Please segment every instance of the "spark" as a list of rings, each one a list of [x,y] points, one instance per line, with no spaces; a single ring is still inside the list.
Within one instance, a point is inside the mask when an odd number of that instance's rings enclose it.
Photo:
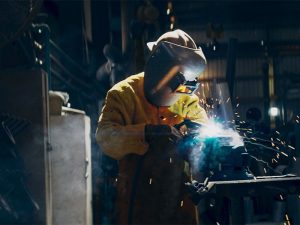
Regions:
[[[220,225],[220,223],[218,222],[216,222],[216,225]]]
[[[267,173],[266,167],[265,169],[264,167],[264,172]]]
[[[278,161],[276,159],[272,158],[272,163],[278,163]]]
[[[296,157],[293,157],[293,160],[296,161],[297,161]]]
[[[178,115],[174,115],[175,119]]]
[[[152,178],[149,179],[149,183],[151,186],[152,182]]]
[[[297,123],[299,123],[299,120],[296,120]]]
[[[262,139],[257,137],[255,137],[255,139],[266,142],[271,143],[274,148],[275,146],[275,144],[273,143],[279,144],[281,143],[275,142],[273,142],[273,138],[271,138],[272,142],[266,139]]]
[[[237,103],[236,107],[239,107],[239,103]]]
[[[272,147],[276,147],[275,146],[274,142],[271,143]]]
[[[259,159],[254,156],[249,154],[250,157],[254,159],[258,162],[260,162],[266,165],[267,168],[278,174],[278,172],[273,169],[269,164],[269,163],[261,159]],[[265,172],[266,174],[266,170],[264,167]]]
[[[169,159],[171,165],[172,162],[172,158]]]
[[[245,141],[243,142],[258,146],[263,147],[263,148],[271,150],[276,152],[278,153],[281,152],[276,149],[266,146],[262,144],[256,143],[254,143],[250,141]]]
[[[278,150],[279,150],[279,147],[278,146],[274,147]]]
[[[285,217],[288,222],[289,220],[289,218],[287,214],[285,214]]]
[[[280,199],[283,200],[283,198],[281,194],[280,195]]]
[[[294,146],[289,145],[288,146],[288,147],[294,150],[296,149],[293,147]]]
[[[280,134],[280,132],[278,131],[274,131],[278,134]]]
[[[279,160],[280,156],[277,152],[276,156]]]
[[[181,203],[181,207],[183,207],[183,203],[184,203],[182,199]]]
[[[282,141],[278,138],[275,139],[280,142]]]
[[[115,182],[118,182],[118,178],[117,179],[116,177]]]
[[[230,96],[226,101],[226,103],[228,103],[230,99]]]
[[[289,156],[285,153],[283,152],[282,152],[280,152],[281,154],[287,157]]]

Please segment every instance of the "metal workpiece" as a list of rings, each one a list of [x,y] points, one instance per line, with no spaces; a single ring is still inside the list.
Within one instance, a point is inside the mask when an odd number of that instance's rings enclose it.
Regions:
[[[207,186],[207,193],[223,197],[230,197],[234,196],[235,198],[240,197],[248,196],[253,197],[263,195],[280,195],[299,194],[300,192],[299,185],[300,187],[300,178],[293,175],[288,176],[277,176],[261,177],[257,177],[251,180],[243,180],[221,181],[216,181],[208,182]]]

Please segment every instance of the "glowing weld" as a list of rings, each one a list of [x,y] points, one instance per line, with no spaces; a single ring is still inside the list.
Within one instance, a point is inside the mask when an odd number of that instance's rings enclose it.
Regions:
[[[210,121],[207,123],[202,125],[197,132],[199,133],[199,138],[207,139],[208,138],[212,138],[225,137],[230,138],[229,144],[235,148],[240,146],[244,146],[243,141],[240,135],[234,130],[230,128],[224,128],[223,125],[214,121]]]

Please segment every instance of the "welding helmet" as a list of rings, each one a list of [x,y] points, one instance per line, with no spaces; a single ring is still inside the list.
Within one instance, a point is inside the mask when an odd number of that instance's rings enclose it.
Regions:
[[[149,102],[157,106],[172,106],[180,97],[183,94],[191,95],[198,88],[198,78],[205,68],[206,60],[201,48],[197,48],[196,44],[190,36],[181,30],[175,30],[164,34],[155,42],[149,42],[147,45],[151,52],[148,60],[145,65],[144,88],[145,96]]]

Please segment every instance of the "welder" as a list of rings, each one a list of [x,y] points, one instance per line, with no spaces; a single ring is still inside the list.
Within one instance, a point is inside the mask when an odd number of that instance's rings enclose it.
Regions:
[[[143,72],[129,77],[113,86],[108,92],[105,101],[98,123],[96,138],[104,153],[118,161],[119,167],[119,174],[117,180],[117,224],[197,224],[196,210],[184,191],[184,183],[190,180],[188,173],[191,171],[176,149],[178,143],[184,135],[174,126],[187,119],[199,123],[204,123],[208,120],[205,110],[200,107],[198,98],[194,92],[198,86],[198,79],[205,67],[206,60],[201,48],[198,48],[192,38],[182,30],[174,30],[166,33],[159,37],[157,41],[147,43],[150,53]]]

